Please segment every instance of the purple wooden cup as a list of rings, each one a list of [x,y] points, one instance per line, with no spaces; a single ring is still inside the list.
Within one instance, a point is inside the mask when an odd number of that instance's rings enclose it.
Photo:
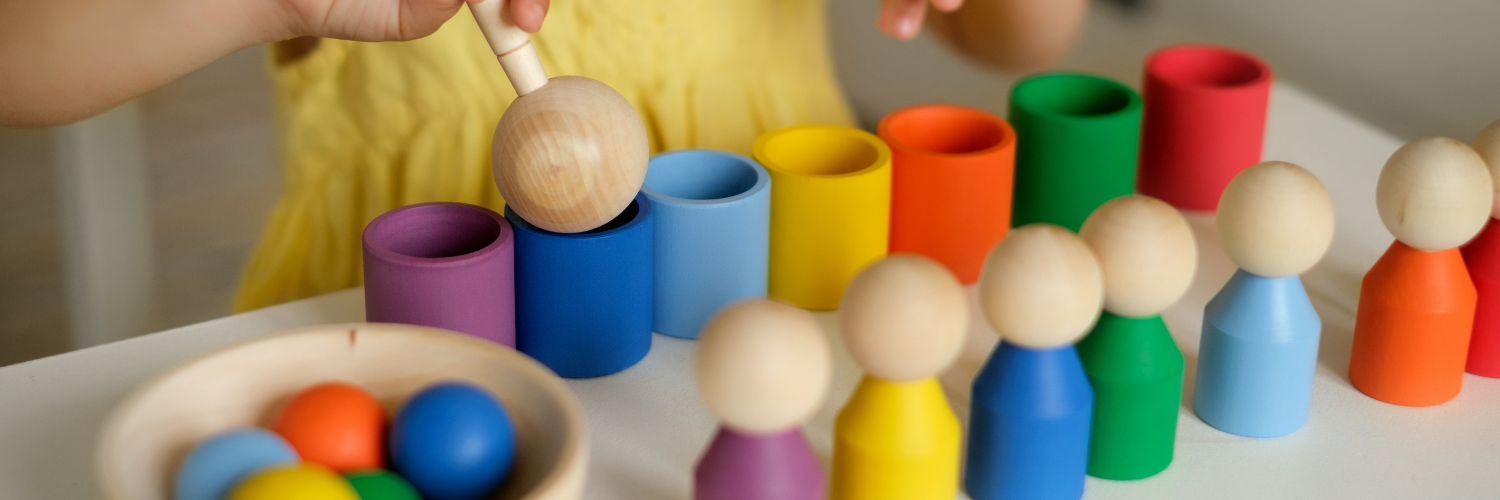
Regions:
[[[392,210],[374,219],[363,232],[363,251],[366,321],[398,323],[444,328],[476,336],[515,348],[515,313],[512,227],[502,216],[484,207],[452,202],[437,202],[410,205]]]

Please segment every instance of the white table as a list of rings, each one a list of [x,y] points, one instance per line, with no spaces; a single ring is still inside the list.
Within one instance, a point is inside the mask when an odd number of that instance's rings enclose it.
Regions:
[[[1176,462],[1153,479],[1129,482],[1088,479],[1087,499],[1317,498],[1500,498],[1500,381],[1468,376],[1462,395],[1446,405],[1422,409],[1393,406],[1365,397],[1349,384],[1346,376],[1359,278],[1391,241],[1376,217],[1372,198],[1378,171],[1399,142],[1291,86],[1278,84],[1273,93],[1265,158],[1291,161],[1312,169],[1327,184],[1339,211],[1337,240],[1327,260],[1304,277],[1324,325],[1311,421],[1292,436],[1272,439],[1239,438],[1210,428],[1194,415],[1187,400],[1180,415]],[[0,369],[0,499],[93,499],[92,445],[99,426],[114,403],[155,374],[213,349],[297,326],[362,320],[362,293],[356,289],[332,294]],[[693,342],[657,335],[651,354],[636,367],[614,376],[568,382],[585,406],[594,444],[588,499],[690,499],[690,470],[716,424],[698,402],[690,377]],[[1187,394],[1190,398],[1202,307],[1233,270],[1212,235],[1211,216],[1191,215],[1204,254],[1199,277],[1184,301],[1165,315],[1188,361]],[[825,461],[830,452],[832,418],[857,381],[858,372],[840,349],[833,393],[823,412],[806,428],[810,440]],[[980,365],[995,340],[978,320],[966,353],[945,379],[961,416],[966,412],[964,380]],[[830,334],[836,326],[833,313],[818,314]]]

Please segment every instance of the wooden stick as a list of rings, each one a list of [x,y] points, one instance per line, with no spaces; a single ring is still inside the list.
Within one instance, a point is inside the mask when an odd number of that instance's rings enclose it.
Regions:
[[[482,0],[468,5],[472,14],[519,96],[524,96],[540,88],[548,82],[548,78],[528,34],[514,24],[509,7],[509,0]]]

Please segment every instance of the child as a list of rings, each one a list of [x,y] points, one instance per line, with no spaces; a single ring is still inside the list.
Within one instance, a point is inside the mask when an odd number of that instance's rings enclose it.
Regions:
[[[370,219],[394,207],[428,201],[459,201],[500,209],[503,203],[490,175],[489,154],[493,128],[515,94],[460,0],[61,0],[0,2],[0,126],[58,124],[96,114],[239,48],[277,40],[272,57],[286,189],[246,270],[235,308],[244,311],[360,284],[360,233]],[[532,37],[549,75],[581,74],[609,84],[630,100],[645,121],[653,152],[699,146],[745,153],[759,132],[800,123],[855,124],[835,77],[826,43],[825,0],[566,0],[550,6],[547,0],[513,0],[510,6],[518,27],[536,33],[545,17],[548,29]],[[993,65],[1014,69],[1041,66],[1061,56],[1071,42],[1084,12],[1085,0],[884,0],[879,29],[902,40],[914,37],[931,7],[931,25],[959,51]]]

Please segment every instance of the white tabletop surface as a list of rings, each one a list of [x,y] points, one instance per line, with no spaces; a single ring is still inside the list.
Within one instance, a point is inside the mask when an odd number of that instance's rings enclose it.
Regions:
[[[1206,425],[1190,411],[1202,307],[1233,270],[1212,236],[1211,216],[1191,215],[1204,254],[1198,279],[1183,302],[1165,314],[1187,361],[1187,384],[1179,422],[1177,456],[1170,468],[1155,477],[1129,483],[1088,478],[1086,499],[1319,498],[1500,498],[1500,381],[1467,375],[1463,392],[1451,403],[1431,408],[1404,408],[1372,400],[1351,387],[1346,376],[1359,279],[1391,241],[1375,214],[1373,199],[1377,173],[1399,142],[1290,85],[1279,84],[1273,89],[1265,158],[1295,162],[1309,168],[1327,184],[1339,213],[1337,238],[1327,259],[1303,277],[1324,324],[1311,420],[1303,430],[1283,438],[1255,439],[1227,435]],[[108,412],[128,391],[157,373],[211,350],[293,327],[363,319],[362,292],[354,289],[0,369],[0,499],[96,499],[92,475],[93,441]],[[693,342],[656,335],[650,355],[638,365],[612,377],[568,381],[585,407],[592,433],[593,453],[587,499],[690,499],[691,468],[716,425],[699,403],[690,377]],[[807,428],[808,437],[825,462],[831,450],[831,420],[856,383],[859,372],[839,348],[835,384],[827,407]],[[966,414],[966,384],[994,342],[993,334],[977,320],[966,352],[944,380],[960,416]],[[836,329],[834,313],[817,314],[831,335]]]

